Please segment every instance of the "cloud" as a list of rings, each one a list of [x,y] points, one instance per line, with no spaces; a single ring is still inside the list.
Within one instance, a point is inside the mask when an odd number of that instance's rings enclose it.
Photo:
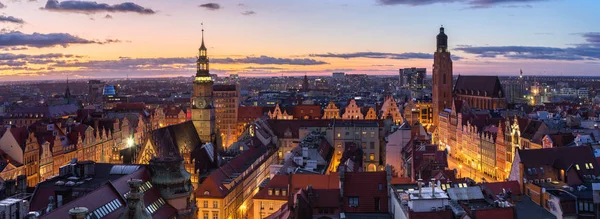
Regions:
[[[271,67],[265,66],[264,67],[258,66],[259,67],[249,66],[251,67],[247,67],[243,69],[254,70],[282,70],[286,68],[275,67]]]
[[[194,69],[196,64],[196,59],[191,57],[154,58],[140,58],[120,57],[116,60],[96,60],[58,63],[51,67],[56,67],[79,68],[93,70],[156,70],[179,69],[185,69],[187,70]],[[317,65],[328,64],[328,63],[311,59],[300,59],[280,58],[265,56],[259,56],[257,57],[231,58],[217,58],[211,59],[211,63],[224,64],[248,64],[271,65]],[[249,67],[246,69],[275,69],[270,67]]]
[[[527,8],[532,8],[532,6],[527,4],[525,5],[515,5],[513,4],[529,3],[547,1],[552,1],[550,0],[470,0],[468,4],[473,8],[489,8],[497,5],[506,4],[512,4],[514,5],[509,5],[505,7],[516,8],[520,7]]]
[[[385,5],[397,5],[420,6],[441,3],[457,3],[466,4],[470,6],[470,8],[486,8],[493,7],[498,5],[502,5],[511,4],[505,7],[526,7],[528,8],[533,6],[529,5],[517,5],[517,4],[537,2],[548,1],[552,0],[377,0],[380,4]]]
[[[51,11],[64,12],[84,13],[88,14],[104,12],[127,12],[143,14],[154,14],[156,13],[153,9],[146,8],[131,2],[127,2],[113,5],[109,5],[104,3],[100,3],[89,1],[67,1],[59,2],[56,0],[48,0],[46,4],[42,9]]]
[[[100,44],[120,42],[121,41],[116,40],[98,41],[84,39],[67,33],[50,33],[46,34],[40,33],[36,33],[28,34],[17,31],[13,31],[9,32],[0,32],[0,48],[5,47],[25,46],[32,47],[41,48],[46,47],[61,46],[66,47],[73,44]]]
[[[17,18],[12,16],[0,15],[0,22],[6,22],[10,23],[23,24],[25,23],[23,19]]]
[[[2,9],[6,7],[1,1],[0,4],[0,9]]]
[[[265,56],[258,56],[258,57],[232,58],[216,59],[212,59],[212,62],[216,63],[229,64],[246,64],[277,65],[318,65],[329,64],[329,63],[313,59],[305,58],[280,58]]]
[[[586,41],[587,41],[590,46],[593,46],[600,47],[600,32],[588,32],[590,33],[586,33],[582,34],[582,35]]]
[[[204,4],[198,6],[201,7],[205,8],[209,10],[217,10],[221,8],[221,6],[217,3],[208,3]]]
[[[29,64],[45,65],[52,63],[58,63],[68,61],[76,61],[80,58],[84,58],[82,56],[67,54],[54,53],[35,55],[18,54],[8,53],[0,53],[0,66],[19,67],[17,68],[12,68],[12,70],[23,70],[24,67],[30,67]]]
[[[561,60],[565,61],[588,60],[600,60],[600,48],[577,46],[578,47],[562,48],[550,47],[528,46],[470,46],[468,47],[459,47],[455,49],[470,54],[475,54],[481,58],[494,58],[501,56],[511,59],[522,59],[545,60]]]
[[[113,17],[109,14],[105,14],[107,15],[103,18],[108,19],[112,19]]]
[[[495,58],[499,56],[511,59],[551,60],[573,61],[584,60],[588,61],[593,60],[600,60],[600,32],[590,32],[577,34],[582,36],[586,43],[578,44],[572,47],[563,48],[553,47],[529,46],[479,46],[459,45],[456,49],[470,54],[474,54],[481,58]]]
[[[360,58],[387,59],[396,59],[400,60],[415,59],[433,59],[433,54],[423,53],[395,53],[373,52],[357,52],[353,53],[340,53],[312,54],[308,55],[312,57],[335,58],[343,58],[345,59]],[[451,57],[455,60],[459,60],[462,58],[454,55]]]
[[[247,15],[247,16],[251,15],[255,15],[257,13],[254,11],[245,11],[240,13],[243,15]]]

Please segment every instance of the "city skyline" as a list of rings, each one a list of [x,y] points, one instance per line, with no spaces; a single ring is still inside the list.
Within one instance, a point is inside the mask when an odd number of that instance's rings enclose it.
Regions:
[[[211,59],[211,73],[222,75],[234,73],[244,76],[292,76],[329,74],[334,71],[375,75],[397,75],[399,68],[426,67],[430,76],[436,35],[441,24],[445,26],[449,39],[449,48],[453,56],[455,74],[516,75],[522,68],[526,75],[582,75],[599,76],[596,68],[600,63],[600,32],[592,28],[592,21],[600,19],[593,9],[600,5],[593,1],[529,0],[495,1],[491,0],[427,1],[399,0],[339,1],[292,1],[284,3],[273,1],[172,1],[168,3],[157,1],[134,1],[130,3],[108,0],[99,2],[0,0],[0,80],[34,80],[74,78],[162,77],[193,76],[202,27],[204,23],[208,55]]]

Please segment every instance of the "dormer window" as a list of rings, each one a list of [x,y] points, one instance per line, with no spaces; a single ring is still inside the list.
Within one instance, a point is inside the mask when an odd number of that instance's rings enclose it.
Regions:
[[[578,164],[575,164],[575,166],[576,170],[580,170],[580,168]]]
[[[268,195],[273,195],[273,190],[274,189],[270,188],[268,190]]]
[[[207,189],[204,193],[204,195],[210,195],[210,193]]]

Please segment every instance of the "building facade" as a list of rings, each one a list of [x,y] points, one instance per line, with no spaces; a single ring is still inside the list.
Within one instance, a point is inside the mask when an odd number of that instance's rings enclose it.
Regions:
[[[410,68],[399,69],[400,75],[400,86],[405,88],[412,89],[424,89],[425,87],[426,68],[417,68],[414,67]]]
[[[207,49],[204,43],[204,38],[202,35],[202,43],[199,52],[199,56],[197,62],[197,70],[193,85],[193,89],[191,101],[192,120],[198,134],[203,142],[214,142],[217,134],[215,131],[216,126],[215,121],[215,114],[213,98],[213,81],[209,73],[209,60],[207,56]],[[201,33],[204,33],[203,29]]]
[[[237,127],[239,103],[240,94],[238,85],[213,85],[213,94],[215,105],[216,127],[221,136],[222,142],[221,148],[226,149],[237,140],[238,136],[239,136]]]
[[[346,106],[344,114],[342,115],[342,119],[349,120],[363,120],[364,118],[363,114],[361,112],[361,108],[359,107],[354,99],[351,99]]]
[[[454,95],[456,99],[463,100],[469,103],[469,105],[473,108],[489,110],[494,110],[502,108],[506,108],[506,99],[504,91],[499,79],[497,76],[459,76],[456,82],[456,86],[454,88]]]
[[[341,119],[339,109],[335,104],[333,101],[330,101],[326,107],[325,107],[323,115],[323,119]]]
[[[449,108],[452,103],[453,74],[451,55],[448,49],[448,37],[444,32],[444,28],[440,27],[440,32],[437,36],[437,48],[434,54],[434,60],[432,78],[432,88],[433,110],[433,124],[437,127],[439,123],[438,121],[440,112],[447,108]]]

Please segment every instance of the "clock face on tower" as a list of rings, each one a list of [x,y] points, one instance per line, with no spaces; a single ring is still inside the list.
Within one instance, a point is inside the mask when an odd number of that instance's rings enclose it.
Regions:
[[[197,98],[195,101],[195,107],[197,108],[201,108],[199,109],[205,108],[207,104],[205,99],[200,97],[201,98]]]

